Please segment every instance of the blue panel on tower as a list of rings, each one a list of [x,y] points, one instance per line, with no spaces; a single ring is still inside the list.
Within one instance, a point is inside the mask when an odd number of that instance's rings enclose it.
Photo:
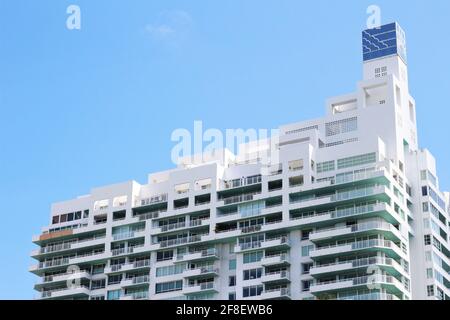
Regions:
[[[392,23],[390,24],[384,25],[378,28],[368,29],[362,32],[363,61],[367,61],[383,57],[395,55],[399,55],[406,64],[406,41],[404,32],[397,23]]]

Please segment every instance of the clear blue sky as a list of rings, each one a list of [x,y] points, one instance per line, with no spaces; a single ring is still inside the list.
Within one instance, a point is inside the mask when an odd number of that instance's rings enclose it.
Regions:
[[[437,159],[442,188],[450,190],[450,154],[448,150],[449,124],[450,50],[448,17],[450,4],[448,0],[436,1],[333,1],[263,1],[259,0],[233,1],[194,1],[156,0],[150,1],[70,0],[0,0],[0,199],[1,204],[0,245],[0,299],[32,298],[35,277],[27,271],[30,264],[29,252],[34,248],[30,238],[48,223],[50,203],[88,193],[92,187],[134,179],[144,184],[147,173],[171,168],[170,151],[174,144],[169,139],[175,128],[192,128],[194,120],[202,120],[207,128],[274,128],[278,125],[323,116],[325,98],[353,91],[362,74],[360,41],[360,32],[365,27],[367,6],[374,3],[382,8],[382,23],[398,20],[407,34],[411,92],[416,99],[420,144],[433,152]],[[69,31],[66,27],[66,9],[71,3],[81,6],[81,31]]]

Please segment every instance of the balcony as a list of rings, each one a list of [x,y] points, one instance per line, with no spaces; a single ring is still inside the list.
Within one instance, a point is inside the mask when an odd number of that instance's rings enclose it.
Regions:
[[[395,295],[386,293],[374,292],[372,293],[356,295],[349,296],[339,297],[335,299],[329,299],[332,300],[389,300],[401,300]]]
[[[235,196],[224,198],[219,201],[217,205],[218,207],[241,203],[244,202],[256,200],[256,196],[261,194],[261,192],[252,192],[254,193],[243,194],[236,196]]]
[[[107,258],[109,258],[108,254],[104,251],[94,251],[96,252],[91,252],[84,254],[78,255],[72,258],[70,258],[70,264],[74,264],[76,265],[82,263],[92,262],[97,261],[106,261]]]
[[[113,239],[113,241],[120,241],[132,239],[134,238],[145,237],[145,229],[139,229],[141,230],[130,231],[130,232],[114,234],[112,235]]]
[[[129,279],[125,279],[120,282],[120,285],[125,288],[126,287],[130,287],[142,285],[148,285],[150,281],[150,276],[146,275],[141,276],[135,277]]]
[[[364,201],[361,199],[374,200],[384,202],[389,201],[391,192],[385,185],[375,185],[377,186],[372,186],[357,188],[349,190],[338,191],[329,195],[317,196],[312,195],[311,197],[292,200],[290,202],[289,209],[292,210],[303,209],[313,207],[327,207],[346,204],[355,200]]]
[[[381,183],[389,181],[388,177],[389,175],[388,171],[384,167],[380,167],[376,169],[372,168],[372,170],[367,169],[364,171],[357,170],[350,174],[341,175],[333,178],[334,179],[321,182],[315,182],[313,185],[315,189],[327,189],[334,188],[337,186],[341,186],[348,184],[355,185],[359,185],[367,183],[367,180],[375,181]]]
[[[70,242],[51,245],[46,246],[39,249],[33,250],[31,256],[34,257],[43,256],[47,256],[70,250],[74,250],[82,248],[87,248],[101,245],[105,243],[105,235],[101,235],[103,236],[99,236]]]
[[[190,253],[183,255],[181,255],[177,256],[177,259],[175,263],[179,263],[200,261],[215,260],[220,259],[217,248],[211,248],[206,250],[202,250],[198,252]]]
[[[318,248],[310,252],[310,258],[313,259],[338,257],[345,253],[359,253],[364,252],[368,253],[373,252],[383,252],[387,255],[397,259],[401,258],[406,259],[406,251],[397,246],[394,242],[387,240],[374,239],[368,240],[360,241],[342,245],[331,245]]]
[[[261,232],[265,232],[274,230],[278,229],[283,222],[282,220],[278,220],[244,227],[239,227],[235,226],[230,229],[224,230],[217,230],[215,235],[210,235],[210,237],[203,240],[209,241],[227,238],[232,238],[247,234]]]
[[[137,261],[132,263],[124,264],[110,265],[112,266],[105,267],[104,272],[106,274],[116,273],[127,272],[133,270],[149,269],[150,267],[150,260],[140,260],[142,261]]]
[[[291,298],[290,288],[278,288],[276,289],[271,289],[263,291],[260,296],[260,299],[265,300],[290,300]]]
[[[317,295],[326,292],[335,292],[348,290],[365,289],[371,288],[373,286],[378,286],[385,289],[390,293],[401,294],[405,292],[403,284],[398,280],[395,277],[383,275],[376,275],[358,277],[346,279],[329,281],[323,282],[318,282],[310,286],[310,291],[313,295]]]
[[[364,236],[368,236],[378,234],[382,234],[385,238],[391,240],[400,241],[404,238],[401,235],[399,230],[389,223],[382,221],[368,221],[370,222],[361,223],[354,225],[346,227],[335,227],[324,229],[317,230],[310,233],[309,239],[313,242],[318,242],[325,241],[336,238],[336,240],[340,238],[351,236],[351,237]]]
[[[291,218],[291,221],[298,221],[303,226],[310,226],[319,227],[324,225],[328,225],[331,221],[336,223],[346,221],[349,217],[362,219],[365,218],[371,218],[380,217],[392,224],[398,224],[402,221],[400,217],[390,206],[385,203],[375,203],[373,204],[369,204],[328,211],[321,212],[307,213],[300,216]]]
[[[167,212],[167,209],[165,208],[163,209],[155,210],[153,211],[134,215],[133,218],[135,218],[139,221],[143,221],[147,220],[154,219],[158,218],[161,214],[163,214]]]
[[[57,289],[49,291],[43,291],[40,296],[39,299],[57,299],[66,298],[64,299],[73,298],[85,298],[89,297],[89,293],[90,291],[88,287],[84,286],[73,286],[75,287]]]
[[[177,246],[186,244],[199,242],[202,241],[202,236],[205,236],[203,235],[192,235],[194,236],[190,236],[176,239],[164,240],[158,243],[152,244],[152,246],[155,249],[165,248]]]
[[[150,205],[158,204],[162,203],[167,202],[167,193],[163,194],[162,194],[150,197],[138,199],[136,199],[135,203],[135,207],[152,206]]]
[[[370,266],[377,266],[382,270],[387,272],[393,275],[400,276],[400,275],[407,276],[407,273],[404,267],[403,267],[395,260],[390,258],[378,257],[371,257],[369,258],[363,258],[326,264],[317,264],[310,268],[310,275],[314,277],[319,276],[327,276],[335,274],[344,273],[351,271],[356,271],[360,269],[366,270]]]
[[[266,283],[264,284],[271,283],[269,284],[277,283],[281,283],[290,282],[290,276],[289,271],[275,271],[277,272],[265,273],[261,278],[261,282]]]
[[[189,221],[186,221],[170,224],[159,226],[155,226],[149,231],[153,234],[157,234],[169,232],[176,230],[186,229],[204,226],[208,225],[209,221],[209,217],[205,219],[197,219]]]
[[[140,252],[145,250],[145,248],[144,244],[140,244],[142,245],[136,245],[131,247],[114,249],[111,250],[111,256],[115,257],[119,256],[126,255],[134,253],[140,253]]]
[[[275,248],[283,249],[284,248],[289,248],[290,246],[289,236],[281,236],[281,237],[271,238],[272,239],[267,239],[261,243],[261,247],[262,249]]]
[[[183,294],[188,295],[196,294],[211,293],[218,293],[218,289],[216,284],[214,283],[216,282],[206,282],[201,284],[193,285],[186,285],[183,289]]]
[[[287,236],[282,236],[275,238],[267,239],[263,241],[257,241],[246,243],[242,243],[235,246],[235,253],[240,253],[240,252],[256,250],[260,249],[277,248],[283,249],[284,248],[289,248],[290,246],[289,237]]]
[[[198,268],[188,269],[184,270],[182,274],[184,278],[193,278],[217,276],[219,275],[219,269],[213,266],[214,265],[208,265],[210,266],[206,266]]]
[[[261,175],[256,175],[258,176],[253,176],[240,179],[236,179],[227,181],[223,181],[222,186],[223,190],[227,190],[237,188],[253,185],[260,183],[261,183],[262,180]]]
[[[125,295],[120,297],[119,300],[146,300],[149,298],[149,294],[148,291],[145,291],[141,292],[134,292],[130,294]]]
[[[42,271],[46,269],[55,269],[59,268],[63,266],[67,266],[71,263],[69,258],[58,258],[60,259],[55,259],[47,261],[39,262],[38,264],[32,265],[29,269],[29,271],[38,274]]]
[[[265,267],[267,266],[284,265],[288,265],[290,264],[289,259],[289,255],[287,254],[280,254],[282,255],[278,255],[266,256],[261,259],[261,265]]]
[[[41,277],[37,283],[36,282],[35,289],[37,290],[45,286],[50,284],[54,285],[60,283],[67,283],[67,280],[72,281],[76,279],[85,279],[90,280],[92,275],[88,272],[84,271],[80,271],[80,272],[69,273],[57,274],[59,275]]]

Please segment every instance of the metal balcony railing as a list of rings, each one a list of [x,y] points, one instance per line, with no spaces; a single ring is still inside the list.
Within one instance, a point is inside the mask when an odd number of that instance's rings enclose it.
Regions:
[[[245,178],[235,179],[223,182],[224,188],[225,189],[229,189],[234,188],[251,185],[261,183],[262,179],[260,174],[256,176],[246,177]]]
[[[151,197],[139,199],[138,198],[135,202],[135,206],[145,206],[158,203],[167,202],[167,200],[168,196],[166,192],[165,194],[156,195]]]

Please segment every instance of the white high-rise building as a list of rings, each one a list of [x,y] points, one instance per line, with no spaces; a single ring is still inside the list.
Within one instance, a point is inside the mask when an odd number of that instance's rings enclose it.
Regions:
[[[53,204],[49,226],[32,240],[40,247],[30,254],[39,262],[29,269],[40,278],[35,286],[40,299],[298,299],[450,299],[449,193],[440,192],[434,158],[428,150],[418,148],[415,102],[409,93],[405,35],[397,23],[391,23],[380,28],[363,31],[363,81],[358,83],[356,92],[327,100],[325,117],[282,126],[276,142],[268,140],[252,145],[236,155],[226,150],[182,160],[176,169],[149,175],[148,183],[142,185],[134,181],[93,189],[89,195]],[[265,147],[278,153],[277,160],[267,164],[260,161],[260,154]]]

